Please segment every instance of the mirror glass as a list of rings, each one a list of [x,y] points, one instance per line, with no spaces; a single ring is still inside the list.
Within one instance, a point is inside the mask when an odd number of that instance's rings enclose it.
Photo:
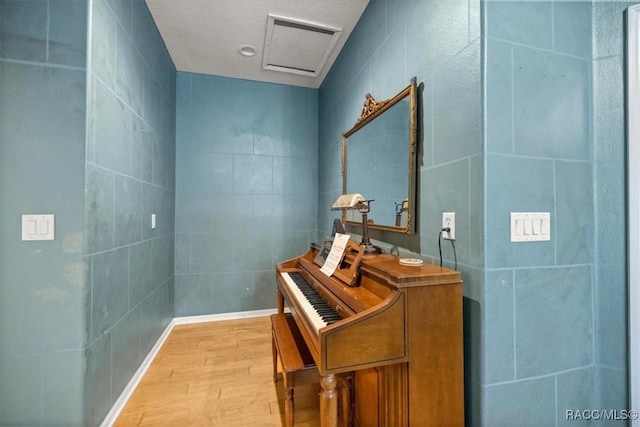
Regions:
[[[343,194],[360,193],[368,200],[372,200],[368,217],[369,228],[408,233],[413,233],[415,229],[414,225],[416,136],[416,82],[413,78],[410,85],[390,100],[379,102],[367,93],[362,115],[353,128],[343,134]],[[362,224],[361,214],[354,210],[344,211],[343,221],[350,224]]]

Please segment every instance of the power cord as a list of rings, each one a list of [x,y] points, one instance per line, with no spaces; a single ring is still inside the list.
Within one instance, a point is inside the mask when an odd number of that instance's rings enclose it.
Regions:
[[[440,267],[442,267],[443,263],[442,253],[441,242],[443,233],[445,232],[449,233],[451,230],[449,227],[441,228],[438,239],[438,244],[440,260]],[[457,270],[457,255],[454,240],[449,240],[451,244],[453,249],[455,265],[454,270]]]

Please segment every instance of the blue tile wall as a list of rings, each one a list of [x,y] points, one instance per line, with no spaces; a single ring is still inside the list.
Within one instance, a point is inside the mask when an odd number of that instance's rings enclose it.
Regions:
[[[305,253],[316,234],[318,155],[318,94],[318,90],[189,73],[179,72],[177,79],[176,234],[175,269],[175,315],[180,316],[235,312],[275,307],[275,263]]]
[[[591,2],[580,1],[578,2],[570,2],[558,1],[553,4],[554,19],[553,24],[554,50],[576,56],[582,58],[591,59],[592,55],[592,39],[583,35],[591,33],[592,14],[593,6]]]
[[[484,297],[487,320],[485,326],[482,419],[488,425],[542,425],[564,420],[566,405],[595,403],[593,391],[585,391],[584,382],[566,378],[577,369],[590,373],[594,360],[593,311],[594,227],[591,122],[591,5],[576,2],[569,5],[552,2],[491,2],[486,2],[485,70],[487,74],[485,235],[486,263]],[[550,242],[510,243],[509,212],[532,212],[551,212],[552,229]]]
[[[623,369],[611,368],[604,366],[597,366],[594,368],[596,381],[598,385],[597,394],[597,406],[608,409],[617,410],[619,414],[621,409],[626,409],[629,401],[629,396],[628,377],[627,372]],[[613,420],[608,422],[612,425],[621,426],[629,424],[628,420]]]
[[[2,5],[2,14],[0,18],[2,24],[1,31],[2,43],[0,51],[3,58],[31,61],[45,63],[47,59],[48,41],[47,37],[48,15],[48,2],[44,0],[37,1],[3,0]]]
[[[486,153],[495,153],[514,154],[513,121],[513,98],[512,94],[513,80],[513,47],[509,43],[489,38],[485,40],[485,50],[486,96],[485,129],[487,142]]]
[[[590,365],[593,359],[592,313],[591,309],[592,289],[592,272],[590,266],[575,266],[573,267],[522,269],[516,270],[514,282],[515,344],[515,364],[516,378],[530,378]]]
[[[425,183],[448,182],[438,190],[448,200],[456,199],[455,209],[460,218],[458,227],[464,235],[469,233],[469,221],[481,214],[480,205],[474,203],[474,214],[469,213],[470,182],[481,182],[482,167],[471,168],[471,158],[482,153],[481,91],[480,78],[480,31],[478,3],[460,2],[394,1],[375,0],[370,2],[366,10],[320,89],[319,198],[325,204],[318,207],[319,227],[322,233],[330,232],[335,214],[327,212],[336,195],[340,194],[342,185],[340,173],[341,133],[351,128],[359,116],[365,93],[370,92],[377,99],[385,99],[393,96],[407,85],[412,75],[425,84],[420,91],[420,121],[425,125],[421,143],[423,154],[418,162],[421,166],[419,173],[423,187],[434,187]],[[434,201],[429,191],[419,194],[421,237],[417,248],[406,239],[406,247],[414,246],[425,256],[437,256],[437,239],[439,215],[448,208],[443,200]],[[470,239],[460,240],[462,256],[458,255],[459,262],[469,265],[469,260],[480,261],[479,254],[470,255]],[[451,162],[460,164],[456,169],[462,173],[462,177],[444,167],[436,167]],[[448,173],[448,177],[440,176],[437,171]],[[381,240],[393,237],[382,233]],[[479,175],[469,178],[470,171]],[[476,239],[474,248],[480,250]],[[455,175],[453,182],[447,180]]]
[[[554,416],[556,425],[573,424],[566,419],[566,410],[596,407],[625,408],[626,385],[619,380],[626,362],[624,257],[615,255],[624,252],[624,162],[622,54],[623,5],[616,2],[508,2],[490,1],[485,3],[486,23],[485,33],[486,111],[486,185],[485,254],[486,264],[484,296],[488,318],[485,327],[482,419],[489,425],[507,425],[514,422],[509,409],[537,399],[538,389],[520,385],[546,382],[555,383],[549,399],[550,410],[535,412],[523,423],[544,424]],[[510,244],[508,217],[512,211],[550,211],[552,223],[551,242]],[[506,391],[513,395],[505,403],[493,397]],[[489,315],[488,310],[498,302],[502,302],[499,313]],[[617,387],[611,394],[599,392],[605,384]],[[496,348],[505,348],[501,358],[496,358]],[[512,291],[507,285],[510,275],[514,279]],[[506,286],[495,286],[501,275]],[[513,371],[504,367],[503,359]]]
[[[0,425],[81,425],[83,417],[84,352],[86,327],[84,320],[86,268],[83,256],[83,211],[85,164],[86,47],[87,4],[81,1],[2,1],[0,5],[0,172],[0,249],[2,253],[0,257]],[[55,214],[55,241],[21,242],[21,214]]]
[[[85,254],[89,269],[87,316],[89,324],[87,336],[84,423],[88,425],[99,424],[123,390],[142,361],[173,316],[175,128],[175,68],[143,0],[91,0],[91,55],[88,72],[90,85],[87,116],[88,123],[86,181]],[[151,214],[156,214],[157,227],[151,228]]]
[[[557,401],[557,426],[593,425],[593,420],[578,420],[572,419],[573,413],[582,408],[613,408],[600,406],[594,390],[598,390],[601,386],[596,372],[597,368],[589,367],[558,374],[556,379]]]
[[[594,223],[593,188],[592,179],[593,175],[592,164],[584,162],[568,162],[556,161],[555,166],[556,196],[556,207],[555,211],[556,221],[555,229],[557,242],[556,263],[565,265],[594,263],[594,236],[593,227]]]
[[[465,343],[467,386],[467,423],[477,425],[538,425],[565,423],[564,408],[570,405],[589,405],[607,402],[621,408],[627,387],[622,382],[626,358],[624,253],[624,178],[623,11],[630,3],[614,2],[508,1],[460,2],[372,0],[320,89],[319,174],[319,233],[328,233],[334,216],[325,209],[341,191],[339,159],[341,132],[351,127],[366,91],[382,98],[401,88],[400,80],[416,75],[424,84],[420,98],[422,133],[421,142],[419,211],[420,255],[434,260],[441,211],[456,210],[458,259],[465,283]],[[513,211],[548,211],[552,218],[552,241],[511,245],[508,213]],[[612,397],[597,393],[599,383],[618,386]],[[445,254],[445,264],[451,265],[451,254]],[[382,233],[381,240],[398,240]],[[470,354],[482,360],[468,362]]]
[[[553,377],[541,377],[543,378],[530,379],[483,387],[483,401],[482,420],[479,425],[495,427],[508,427],[512,426],[535,427],[556,425],[556,409],[555,398],[556,382]]]
[[[42,425],[44,420],[41,408],[42,402],[40,395],[44,387],[44,379],[42,356],[23,356],[16,358],[4,357],[0,364],[0,380],[2,381],[3,393],[1,402],[2,406],[2,423],[6,425]],[[75,414],[69,414],[69,419],[78,419],[81,406],[75,406]],[[78,390],[71,390],[72,395],[81,396]],[[77,366],[68,372],[72,373],[79,371]],[[32,402],[36,399],[39,406],[35,407]]]
[[[498,39],[542,49],[551,49],[553,45],[553,30],[554,26],[553,15],[553,2],[547,1],[514,1],[510,2],[488,1],[486,5],[486,27],[483,32],[488,38]]]
[[[480,6],[478,1],[371,0],[359,22],[320,88],[318,207],[318,229],[322,236],[331,232],[333,219],[338,215],[328,210],[342,190],[341,168],[342,132],[351,128],[360,115],[365,94],[369,92],[378,100],[390,98],[409,84],[410,79],[415,76],[421,85],[419,92],[420,153],[418,164],[420,191],[417,202],[419,236],[403,236],[383,232],[373,236],[384,243],[390,241],[428,259],[438,259],[438,239],[442,212],[455,211],[458,238],[456,242],[458,264],[465,283],[465,312],[478,321],[482,320],[483,212],[484,207],[483,190],[484,161],[483,153]],[[467,415],[479,422],[480,394],[480,362],[467,357],[465,367],[467,386]],[[481,327],[477,322],[465,321],[466,355],[479,356]],[[453,266],[454,256],[450,246],[442,248],[446,266]]]
[[[516,377],[515,324],[514,305],[514,273],[510,270],[487,272],[485,278],[485,295],[484,304],[485,316],[483,325],[484,329],[484,351],[482,375],[483,382],[489,384],[513,381]]]
[[[593,92],[594,198],[596,228],[595,232],[596,246],[596,273],[594,277],[595,319],[597,378],[601,392],[598,397],[598,405],[607,408],[626,408],[628,400],[627,369],[628,364],[627,317],[627,308],[626,219],[624,213],[626,209],[625,174],[626,169],[625,104],[625,23],[626,17],[625,10],[635,2],[597,2],[593,7]]]
[[[465,283],[466,412],[468,425],[567,425],[566,408],[625,408],[627,400],[627,374],[624,155],[624,11],[632,2],[372,0],[319,91],[177,72],[143,0],[0,0],[0,171],[0,218],[0,279],[0,424],[96,425],[100,422],[173,316],[243,311],[274,306],[274,263],[304,252],[310,243],[329,232],[335,214],[327,209],[341,191],[341,133],[355,123],[366,91],[383,100],[406,86],[413,75],[424,84],[420,92],[421,145],[418,243],[406,236],[398,240],[427,259],[437,258],[436,238],[442,211],[457,211],[458,259]],[[509,242],[508,212],[539,209],[552,212],[552,242],[513,245]],[[46,211],[56,214],[56,241],[20,243],[19,214]],[[158,228],[150,228],[150,214],[158,214]],[[452,265],[452,252],[445,250],[445,265]],[[87,58],[87,28],[92,54]],[[375,236],[398,242],[397,236]]]
[[[563,54],[513,45],[513,120],[515,153],[532,157],[547,157],[567,159],[590,160],[589,129],[590,62]],[[539,105],[553,105],[553,108],[539,109]]]
[[[112,374],[113,372],[111,363],[97,363],[97,361],[109,358],[112,353],[112,343],[113,333],[107,333],[102,335],[89,346],[86,351],[86,362],[85,385],[84,397],[85,403],[84,416],[85,420],[83,424],[88,425],[99,425],[101,420],[105,417],[109,407],[104,403],[112,401]]]
[[[551,212],[553,224],[555,224],[554,199],[554,162],[550,160],[487,154],[486,200],[491,201],[486,207],[486,264],[489,269],[516,267],[553,265],[555,261],[555,226],[552,231],[554,239],[548,242],[534,242],[516,245],[510,244],[510,232],[509,215],[510,211],[521,212]],[[492,221],[491,218],[503,218],[503,221]]]
[[[43,425],[71,425],[76,416],[80,416],[77,412],[77,408],[81,408],[84,403],[84,393],[79,394],[77,390],[83,390],[85,371],[77,368],[84,366],[85,356],[85,350],[69,350],[52,354],[43,364],[42,369],[45,374],[43,389],[44,402],[43,411],[45,415]]]

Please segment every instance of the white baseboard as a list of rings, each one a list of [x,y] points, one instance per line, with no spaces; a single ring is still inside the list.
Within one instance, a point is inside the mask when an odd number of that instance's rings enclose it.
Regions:
[[[226,320],[234,320],[248,318],[267,316],[276,313],[276,309],[266,309],[262,310],[259,310],[240,312],[205,315],[193,316],[177,317],[173,319],[173,324],[177,325],[208,322]]]
[[[276,309],[266,309],[251,311],[208,315],[177,317],[172,320],[160,336],[155,344],[143,361],[121,394],[115,402],[111,409],[101,424],[101,427],[112,427],[140,382],[162,346],[175,326],[177,325],[203,323],[216,321],[231,320],[267,316],[276,313]]]
[[[141,364],[121,394],[115,402],[111,409],[103,421],[100,427],[111,427],[115,422],[149,367],[173,328],[174,324],[172,320],[167,326]]]

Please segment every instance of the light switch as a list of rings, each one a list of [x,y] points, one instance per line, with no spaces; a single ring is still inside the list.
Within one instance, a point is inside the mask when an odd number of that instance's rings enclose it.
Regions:
[[[151,229],[156,229],[156,214],[151,214]]]
[[[37,221],[33,220],[27,220],[26,223],[26,231],[27,235],[33,235],[37,234]]]
[[[550,235],[550,222],[548,218],[542,218],[541,221],[541,234],[544,235]]]
[[[537,220],[537,219],[532,221],[532,234],[535,235],[540,235],[541,233],[541,221],[543,220]]]
[[[40,214],[36,215],[30,214],[32,215],[22,215],[22,241],[47,240],[54,240],[54,232],[55,228],[54,221],[54,215],[50,214]]]
[[[521,219],[516,219],[515,222],[515,234],[518,236],[522,236],[524,233],[524,221]]]
[[[550,241],[550,212],[511,212],[511,242]]]
[[[49,233],[49,225],[48,220],[43,219],[39,219],[37,225],[37,230],[39,235],[48,235]]]

